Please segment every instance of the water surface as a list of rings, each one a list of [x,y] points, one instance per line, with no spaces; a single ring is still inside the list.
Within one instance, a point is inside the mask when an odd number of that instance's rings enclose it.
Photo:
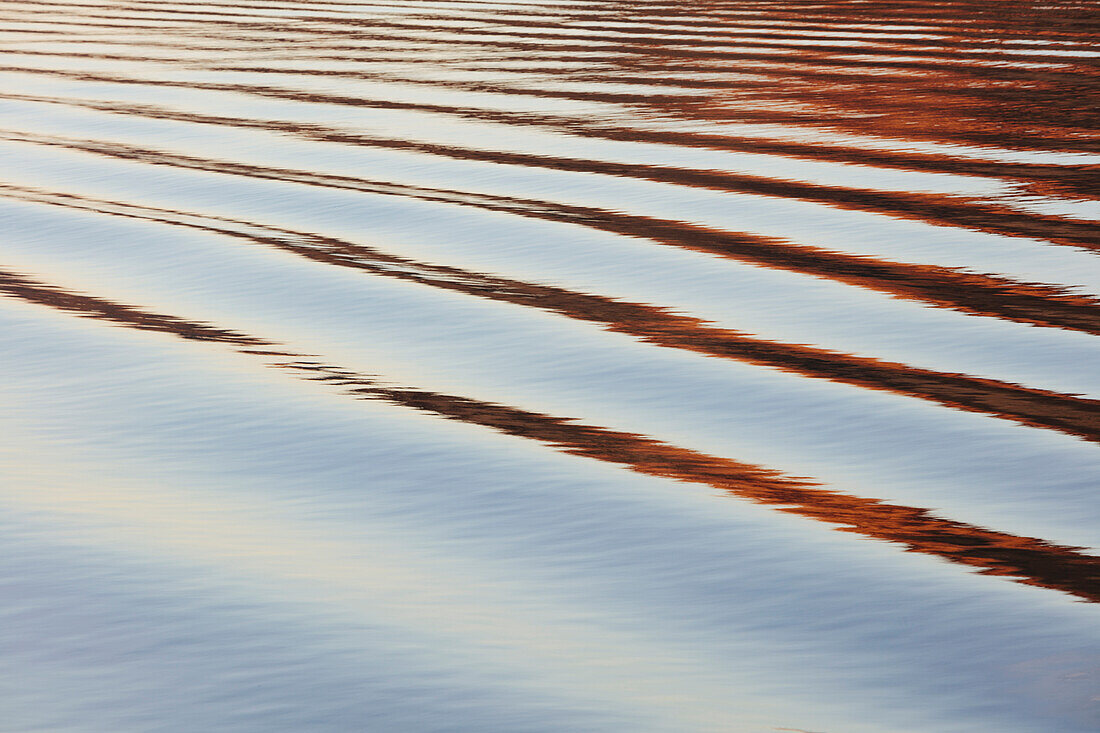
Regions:
[[[0,713],[2,732],[198,731],[582,731],[894,733],[1093,731],[1100,722],[1100,452],[1100,186],[1098,13],[1094,3],[956,2],[296,2],[11,1],[0,3],[0,422]]]

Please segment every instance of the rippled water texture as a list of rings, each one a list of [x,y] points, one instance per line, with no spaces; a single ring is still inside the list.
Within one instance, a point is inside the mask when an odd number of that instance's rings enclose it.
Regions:
[[[1100,727],[1100,265],[1100,5],[1090,2],[429,1],[179,0],[1,1],[0,15],[0,730],[4,733],[576,733],[1083,733]]]

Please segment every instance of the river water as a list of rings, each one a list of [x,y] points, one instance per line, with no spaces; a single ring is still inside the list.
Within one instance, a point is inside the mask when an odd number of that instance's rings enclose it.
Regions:
[[[1080,733],[1100,726],[1100,262],[1100,7],[1090,2],[805,2],[391,0],[387,2],[8,0],[0,3],[0,655],[0,731],[7,733],[253,732]]]

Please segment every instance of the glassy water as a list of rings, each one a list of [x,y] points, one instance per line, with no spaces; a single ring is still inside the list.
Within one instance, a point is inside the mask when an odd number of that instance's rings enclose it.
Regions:
[[[0,731],[15,733],[190,731],[553,732],[1078,733],[1100,726],[1100,368],[1099,8],[1092,2],[603,2],[10,0],[0,3],[0,431]]]

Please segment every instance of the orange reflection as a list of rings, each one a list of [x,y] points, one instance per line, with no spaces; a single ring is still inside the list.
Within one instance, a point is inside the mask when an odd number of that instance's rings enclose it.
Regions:
[[[613,430],[499,404],[412,388],[386,386],[374,379],[271,347],[275,344],[256,337],[59,289],[16,274],[0,272],[0,293],[79,315],[138,329],[159,331],[188,339],[225,343],[244,353],[290,357],[270,364],[310,378],[343,385],[352,396],[379,400],[544,443],[571,454],[620,465],[643,474],[708,485],[744,499],[831,524],[866,537],[900,543],[909,550],[930,554],[1032,585],[1059,590],[1092,602],[1100,601],[1100,559],[1072,548],[935,517],[927,509],[890,504],[821,488],[806,480],[789,478],[773,470],[674,446],[640,435]]]
[[[985,378],[935,371],[802,345],[777,342],[709,325],[701,319],[676,314],[658,306],[630,302],[446,266],[423,263],[338,239],[247,222],[56,194],[43,194],[24,189],[16,196],[29,200],[198,229],[290,251],[310,259],[487,299],[542,309],[578,320],[598,323],[612,331],[628,334],[652,344],[777,368],[792,373],[930,400],[952,408],[988,414],[1035,427],[1049,428],[1100,443],[1100,401]],[[422,191],[419,195],[430,198],[431,192]]]

